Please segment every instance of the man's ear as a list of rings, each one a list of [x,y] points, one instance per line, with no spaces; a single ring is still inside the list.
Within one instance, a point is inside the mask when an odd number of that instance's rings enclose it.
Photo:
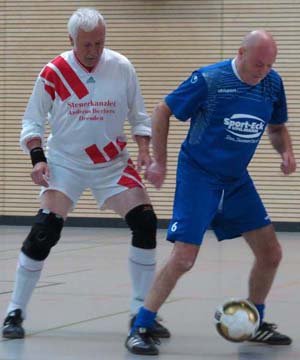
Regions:
[[[240,57],[244,57],[243,56],[246,52],[246,51],[245,47],[241,46],[238,51],[238,55],[239,53]]]
[[[69,35],[69,39],[72,46],[73,48],[74,46],[74,41],[72,37],[70,36],[72,35]]]

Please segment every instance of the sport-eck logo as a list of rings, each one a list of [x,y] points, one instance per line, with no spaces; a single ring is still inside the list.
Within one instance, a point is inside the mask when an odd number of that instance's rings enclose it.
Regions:
[[[224,123],[227,132],[239,138],[250,139],[255,139],[260,137],[264,129],[264,124],[265,124],[263,120],[257,117],[251,115],[245,114],[235,114],[229,118],[224,118]]]

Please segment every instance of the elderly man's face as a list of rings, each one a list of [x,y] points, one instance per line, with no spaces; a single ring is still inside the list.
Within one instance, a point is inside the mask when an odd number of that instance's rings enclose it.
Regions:
[[[256,85],[268,74],[272,67],[276,59],[276,48],[269,46],[258,46],[250,48],[241,48],[239,52],[240,60],[240,70],[242,79],[247,83],[251,85]]]
[[[105,40],[105,27],[100,23],[95,29],[89,32],[85,32],[83,29],[79,29],[76,41],[75,42],[71,40],[73,46],[76,54],[79,60],[84,66],[89,67],[93,67],[97,65],[100,60],[104,48]]]

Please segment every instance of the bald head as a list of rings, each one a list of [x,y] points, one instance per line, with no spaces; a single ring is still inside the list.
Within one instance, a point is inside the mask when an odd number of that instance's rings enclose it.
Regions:
[[[255,30],[245,35],[243,40],[241,46],[247,49],[260,48],[266,48],[273,53],[275,57],[277,54],[277,46],[275,41],[271,34],[264,30]]]
[[[276,59],[277,53],[277,45],[271,34],[270,34],[264,30],[254,30],[245,36],[239,49],[236,59],[236,66],[241,79],[249,85],[257,85],[268,73],[271,69]]]

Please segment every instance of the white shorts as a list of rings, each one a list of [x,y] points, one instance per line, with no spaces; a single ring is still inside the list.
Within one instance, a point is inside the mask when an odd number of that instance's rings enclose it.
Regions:
[[[49,187],[42,187],[40,195],[41,195],[48,190],[56,190],[65,194],[73,203],[74,208],[84,190],[90,189],[100,208],[101,209],[106,200],[112,196],[129,189],[137,187],[143,188],[145,187],[140,176],[135,169],[132,161],[126,157],[122,156],[117,159],[108,163],[105,167],[85,169],[83,168],[75,168],[71,165],[70,167],[55,164],[48,160],[48,164],[50,173],[49,183]]]

